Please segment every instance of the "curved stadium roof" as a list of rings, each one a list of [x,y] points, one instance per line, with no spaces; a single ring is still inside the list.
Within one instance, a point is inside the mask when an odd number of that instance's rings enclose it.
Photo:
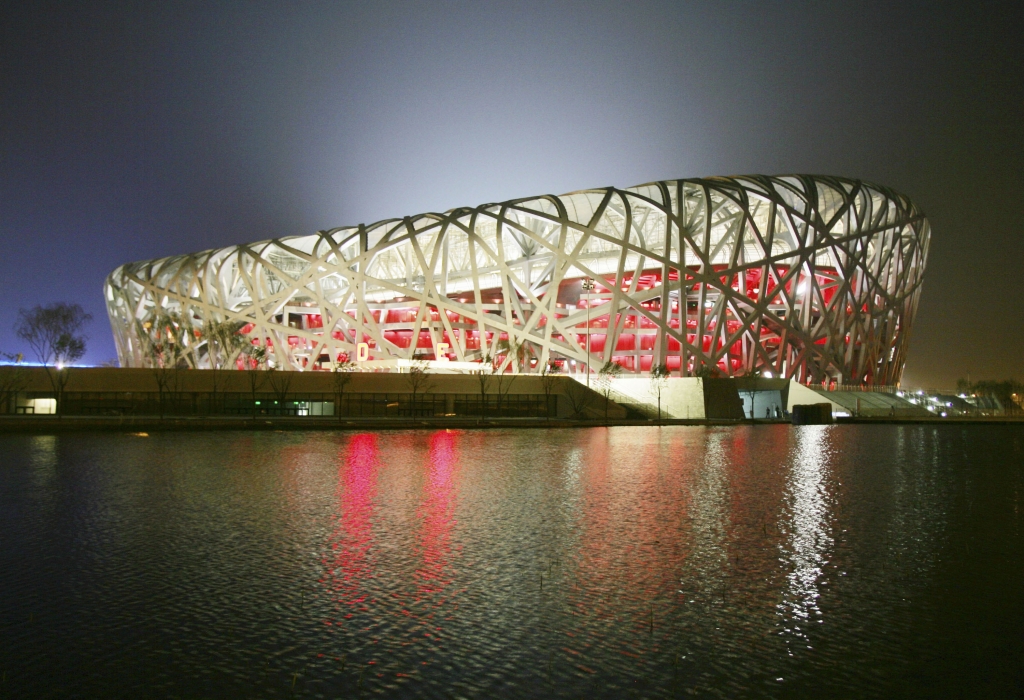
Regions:
[[[810,382],[894,384],[900,380],[927,257],[930,230],[924,215],[907,197],[881,186],[846,178],[810,176],[747,176],[654,182],[624,189],[604,188],[500,202],[124,265],[109,275],[104,292],[122,366],[145,366],[169,361],[195,367],[242,365],[242,350],[264,346],[276,368],[299,370],[325,368],[355,356],[358,343],[365,343],[370,359],[435,359],[439,349],[451,360],[470,361],[494,357],[505,371],[537,371],[543,367],[598,369],[611,361],[638,375],[664,364],[676,377],[712,372],[735,376],[764,373]]]

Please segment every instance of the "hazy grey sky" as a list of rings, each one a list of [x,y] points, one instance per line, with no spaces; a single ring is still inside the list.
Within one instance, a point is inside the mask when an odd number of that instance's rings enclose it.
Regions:
[[[925,210],[933,226],[933,245],[904,383],[946,386],[970,370],[972,377],[1024,377],[1021,202],[1024,197],[1022,22],[1013,5],[976,3],[480,3],[74,3],[31,3],[5,10],[0,32],[0,274],[7,303],[0,307],[0,350],[22,350],[11,330],[19,307],[59,300],[79,301],[94,314],[88,360],[99,363],[115,355],[101,293],[105,274],[121,263],[457,206],[606,185],[627,186],[656,179],[754,173],[835,174],[871,180],[905,192]]]

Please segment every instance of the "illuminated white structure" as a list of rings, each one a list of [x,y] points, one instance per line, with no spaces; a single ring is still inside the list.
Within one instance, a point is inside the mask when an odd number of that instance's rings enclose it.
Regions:
[[[462,208],[120,266],[106,280],[106,300],[122,366],[147,366],[154,323],[171,317],[182,363],[198,368],[235,360],[237,347],[216,359],[217,344],[205,338],[209,324],[234,321],[246,344],[264,346],[278,369],[330,368],[337,360],[355,359],[360,343],[368,361],[445,359],[471,363],[486,356],[504,371],[535,371],[549,365],[568,371],[596,371],[610,361],[637,375],[664,364],[675,377],[714,372],[728,377],[758,373],[810,382],[895,384],[900,380],[927,257],[929,228],[926,218],[907,198],[886,188],[841,177],[754,176],[657,182],[625,189],[607,188]],[[581,294],[589,278],[595,289]]]

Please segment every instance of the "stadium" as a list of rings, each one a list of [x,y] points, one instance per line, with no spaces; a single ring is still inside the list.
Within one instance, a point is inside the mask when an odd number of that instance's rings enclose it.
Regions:
[[[930,231],[925,215],[906,197],[887,188],[852,179],[814,176],[743,176],[654,182],[624,189],[609,187],[460,208],[124,265],[110,274],[103,290],[122,367],[243,368],[261,362],[278,370],[330,370],[345,362],[379,371],[421,361],[463,372],[486,366],[497,372],[588,374],[618,364],[624,376],[648,376],[654,368],[671,376],[772,377],[819,385],[897,385],[901,378],[926,263]]]

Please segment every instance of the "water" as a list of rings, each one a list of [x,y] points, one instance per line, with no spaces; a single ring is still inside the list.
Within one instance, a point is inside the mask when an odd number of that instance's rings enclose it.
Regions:
[[[1024,488],[1024,426],[786,426],[694,427],[350,433],[165,433],[143,437],[107,434],[2,437],[0,448],[0,697],[589,697],[994,697],[1024,694],[1024,574],[1021,525]]]

